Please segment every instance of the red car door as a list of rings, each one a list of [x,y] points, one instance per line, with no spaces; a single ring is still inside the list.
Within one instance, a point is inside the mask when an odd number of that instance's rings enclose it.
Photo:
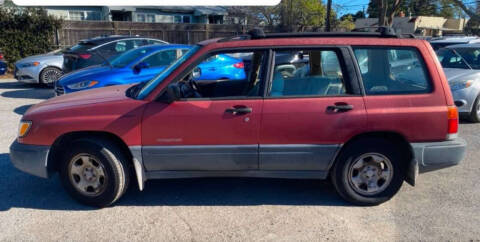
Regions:
[[[169,104],[153,102],[148,105],[144,114],[144,119],[142,125],[142,149],[144,164],[147,171],[172,170],[190,170],[194,171],[209,170],[246,170],[258,168],[258,136],[262,104],[262,99],[257,100],[211,100],[179,101]]]
[[[358,81],[354,82],[355,78],[350,52],[346,49],[320,49],[306,50],[276,51],[276,55],[284,55],[288,53],[299,56],[301,60],[296,64],[293,72],[284,72],[286,64],[291,67],[291,63],[276,63],[273,69],[273,76],[269,93],[264,102],[262,118],[262,125],[260,130],[259,165],[259,170],[279,170],[316,171],[320,175],[325,175],[331,164],[342,144],[366,127],[366,113],[363,96],[359,93]]]
[[[263,100],[260,93],[264,78],[264,67],[268,56],[266,51],[262,50],[246,53],[253,61],[244,80],[223,80],[217,83],[210,83],[194,80],[193,75],[187,75],[186,79],[170,84],[179,86],[179,95],[183,98],[170,104],[159,102],[149,103],[145,111],[142,123],[142,150],[143,162],[147,171],[183,170],[192,171],[225,171],[254,170],[258,169],[258,153],[259,133]],[[226,52],[226,54],[234,55],[239,53]],[[192,67],[189,72],[193,73],[196,67]]]

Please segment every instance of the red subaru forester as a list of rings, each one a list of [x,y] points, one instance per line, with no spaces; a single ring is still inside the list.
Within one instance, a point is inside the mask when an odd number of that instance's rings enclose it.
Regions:
[[[21,120],[18,139],[10,146],[11,161],[20,170],[45,178],[57,171],[66,190],[76,199],[85,204],[102,207],[110,205],[120,198],[133,179],[142,190],[147,179],[155,179],[206,177],[255,177],[309,179],[325,179],[330,177],[339,194],[348,201],[361,205],[374,205],[387,201],[399,190],[404,181],[414,185],[417,174],[458,164],[464,158],[466,143],[457,137],[458,116],[445,76],[432,48],[426,41],[398,36],[384,29],[382,32],[278,34],[266,34],[257,30],[248,35],[202,42],[186,53],[149,82],[133,85],[115,86],[76,93],[50,99],[29,109]],[[222,55],[229,55],[243,60],[246,76],[245,80],[198,80],[199,64]]]

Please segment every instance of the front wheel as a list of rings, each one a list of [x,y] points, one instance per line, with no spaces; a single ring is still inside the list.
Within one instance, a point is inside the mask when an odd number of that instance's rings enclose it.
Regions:
[[[103,207],[109,206],[121,197],[127,189],[129,181],[129,173],[127,168],[126,157],[120,149],[110,142],[104,140],[84,139],[74,141],[69,147],[72,147],[67,150],[60,168],[60,178],[65,189],[76,200],[88,206]]]
[[[332,182],[340,196],[348,201],[358,205],[376,205],[389,200],[397,193],[403,183],[405,176],[405,172],[404,165],[406,161],[401,157],[404,157],[397,146],[387,140],[371,138],[349,144],[340,154],[333,168],[331,176]]]
[[[53,87],[55,83],[63,74],[62,70],[58,68],[54,67],[47,67],[41,72],[40,77],[40,83],[49,87]]]

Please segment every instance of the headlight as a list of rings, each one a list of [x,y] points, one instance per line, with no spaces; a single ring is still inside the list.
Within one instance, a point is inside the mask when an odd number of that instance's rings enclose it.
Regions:
[[[40,62],[29,62],[31,63],[27,63],[21,64],[21,67],[25,68],[28,67],[32,67],[40,65]]]
[[[473,80],[465,80],[463,81],[459,81],[451,82],[450,85],[452,91],[458,90],[470,87],[473,83]]]
[[[88,81],[84,81],[68,85],[66,86],[70,89],[74,89],[75,90],[87,88],[92,87],[98,84],[100,82],[93,80],[86,80]]]
[[[31,127],[32,123],[31,121],[26,121],[22,120],[19,125],[18,133],[18,137],[20,138],[26,136],[29,131]]]

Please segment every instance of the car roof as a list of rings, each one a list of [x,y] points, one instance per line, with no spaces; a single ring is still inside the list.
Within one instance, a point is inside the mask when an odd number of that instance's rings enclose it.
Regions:
[[[456,36],[451,36],[453,37],[445,37],[438,39],[433,39],[429,41],[432,43],[465,43],[480,42],[480,38],[479,38],[475,36],[464,36],[460,37]]]
[[[250,31],[246,34],[224,38],[219,38],[207,40],[197,43],[201,46],[209,46],[209,48],[224,47],[228,47],[230,48],[235,46],[239,47],[256,46],[279,46],[283,45],[288,46],[302,46],[309,42],[314,45],[327,44],[328,41],[331,45],[348,45],[353,42],[362,43],[368,45],[383,43],[396,43],[399,45],[417,45],[421,42],[427,42],[424,40],[417,39],[412,34],[396,34],[392,28],[386,27],[379,27],[376,32],[368,31],[336,32],[305,32],[283,33],[264,33],[262,29],[256,28]]]
[[[100,36],[88,39],[80,40],[79,43],[95,45],[99,45],[110,42],[118,40],[127,39],[152,39],[154,38],[145,37],[134,35],[113,35],[109,36]]]
[[[446,46],[445,48],[480,48],[480,43],[475,43],[471,44],[458,44]]]
[[[189,49],[193,47],[191,45],[179,44],[154,44],[152,45],[148,45],[136,48],[136,49],[149,48],[153,49],[153,51],[168,49],[176,49],[185,48]]]

